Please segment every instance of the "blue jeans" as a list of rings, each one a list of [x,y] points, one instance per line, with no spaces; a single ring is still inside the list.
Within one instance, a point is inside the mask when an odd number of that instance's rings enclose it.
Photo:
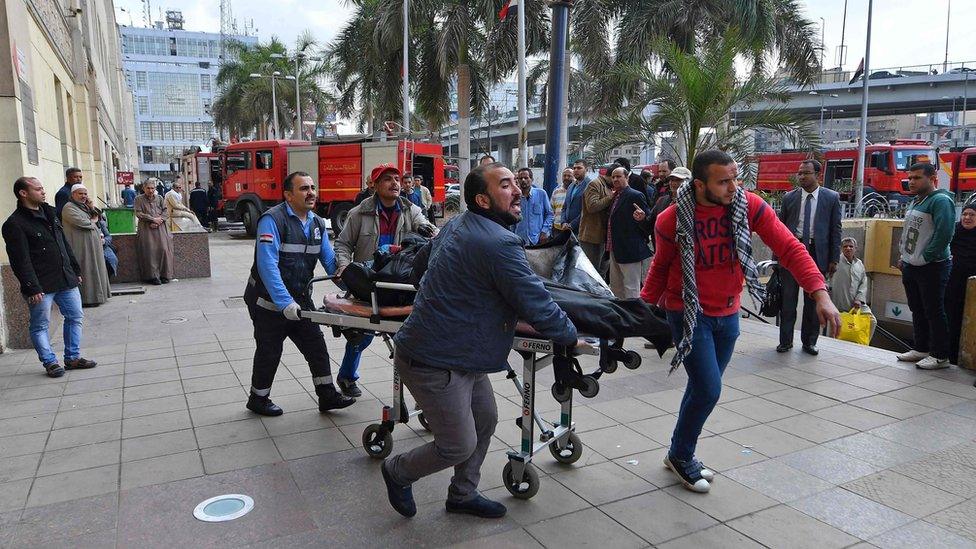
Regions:
[[[63,328],[64,350],[64,357],[65,361],[73,360],[79,358],[82,332],[82,322],[83,318],[82,303],[79,288],[74,288],[53,293],[45,293],[40,303],[29,307],[30,316],[29,331],[35,349],[42,364],[46,365],[58,362],[57,358],[51,346],[49,332],[50,317],[53,303],[57,305],[64,319]]]
[[[359,379],[358,370],[362,353],[369,345],[373,339],[374,335],[365,335],[362,340],[357,343],[347,341],[344,354],[338,374],[337,378],[346,380],[355,381]]]
[[[707,419],[717,403],[721,393],[722,375],[731,358],[739,333],[739,314],[735,313],[724,317],[713,317],[699,314],[693,336],[692,349],[683,361],[688,377],[688,382],[679,410],[678,418],[671,442],[670,455],[678,460],[687,461],[694,456],[698,438]],[[680,342],[683,332],[682,312],[669,311],[667,315],[675,342]]]

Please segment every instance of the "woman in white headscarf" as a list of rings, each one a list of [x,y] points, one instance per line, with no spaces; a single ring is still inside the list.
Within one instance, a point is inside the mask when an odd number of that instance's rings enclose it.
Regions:
[[[196,216],[189,207],[184,204],[182,198],[183,184],[181,180],[177,180],[170,191],[165,194],[165,204],[167,212],[168,221],[167,221],[170,232],[190,232],[205,231]]]

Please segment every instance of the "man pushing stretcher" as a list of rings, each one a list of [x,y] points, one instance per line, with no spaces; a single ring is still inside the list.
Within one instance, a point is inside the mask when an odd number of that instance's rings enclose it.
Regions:
[[[506,228],[521,220],[521,192],[511,171],[500,163],[490,163],[474,169],[464,182],[464,198],[469,211],[453,218],[416,258],[414,275],[424,274],[412,312],[394,339],[396,346],[395,362],[402,379],[423,410],[434,436],[434,441],[383,461],[382,472],[392,507],[403,516],[412,517],[417,512],[410,485],[419,479],[454,466],[446,504],[447,511],[489,518],[504,517],[506,506],[483,497],[477,490],[481,468],[498,420],[495,399],[487,374],[504,370],[519,318],[527,322],[544,337],[569,348],[577,344],[577,330],[527,263],[521,239]]]

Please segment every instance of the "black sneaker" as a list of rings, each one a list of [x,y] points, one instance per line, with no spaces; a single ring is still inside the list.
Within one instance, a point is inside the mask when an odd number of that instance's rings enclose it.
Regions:
[[[160,279],[159,279],[162,284],[168,284],[170,281],[170,279],[165,277],[160,277]]]
[[[389,474],[387,470],[387,460],[384,460],[381,465],[381,472],[387,488],[389,502],[396,511],[405,517],[413,517],[416,513],[416,505],[413,498],[411,485],[402,485],[395,482]]]
[[[468,514],[483,518],[501,518],[505,516],[507,509],[503,504],[491,500],[480,494],[471,499],[463,502],[456,502],[449,499],[446,502],[446,511],[450,513],[457,513]]]
[[[97,362],[89,360],[80,357],[72,360],[66,360],[64,367],[66,370],[81,369],[87,369],[95,367],[97,364]]]
[[[246,406],[248,409],[257,414],[265,416],[279,416],[283,414],[283,410],[278,406],[272,402],[268,396],[260,396],[250,393]]]
[[[55,362],[56,363],[47,364],[43,366],[45,369],[47,377],[56,378],[61,377],[65,374],[65,370],[60,364]]]
[[[688,461],[680,461],[668,454],[664,459],[664,463],[667,468],[676,474],[686,488],[692,491],[700,493],[707,493],[710,488],[709,482],[702,476],[700,463],[693,459]]]
[[[324,413],[332,410],[341,409],[352,405],[357,401],[353,398],[345,396],[335,389],[334,384],[316,386],[315,390],[319,398],[319,411]]]
[[[337,378],[337,384],[342,394],[348,397],[357,398],[362,396],[362,392],[358,386],[355,380],[349,380],[341,378]]]

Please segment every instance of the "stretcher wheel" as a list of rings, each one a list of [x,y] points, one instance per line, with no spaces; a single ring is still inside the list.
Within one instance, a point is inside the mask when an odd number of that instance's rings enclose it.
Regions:
[[[579,460],[582,454],[583,446],[581,441],[578,435],[574,433],[570,433],[566,445],[558,449],[556,444],[550,444],[549,449],[554,458],[560,463],[567,464],[572,464]]]
[[[593,398],[599,393],[599,383],[595,378],[589,375],[585,375],[581,377],[584,387],[579,390],[581,395],[587,398]]]
[[[601,366],[601,370],[606,373],[610,374],[614,373],[617,369],[617,362],[614,360],[609,360],[605,364]]]
[[[512,464],[510,460],[505,466],[503,470],[503,479],[506,488],[512,496],[518,499],[529,499],[536,495],[540,486],[540,482],[538,474],[534,466],[530,463],[525,464],[524,472],[521,479],[515,479]]]
[[[431,429],[429,423],[424,413],[422,412],[418,414],[418,420],[423,428],[430,433]]]
[[[556,401],[562,403],[567,402],[571,398],[571,394],[572,388],[568,386],[558,382],[557,382],[552,385],[551,391],[553,396]]]
[[[363,448],[371,458],[381,459],[385,458],[391,454],[393,447],[393,442],[392,433],[386,429],[380,424],[371,424],[364,430],[362,438]]]
[[[637,352],[633,351],[626,351],[626,357],[624,361],[624,366],[629,369],[633,370],[639,368],[642,363],[642,358]]]

